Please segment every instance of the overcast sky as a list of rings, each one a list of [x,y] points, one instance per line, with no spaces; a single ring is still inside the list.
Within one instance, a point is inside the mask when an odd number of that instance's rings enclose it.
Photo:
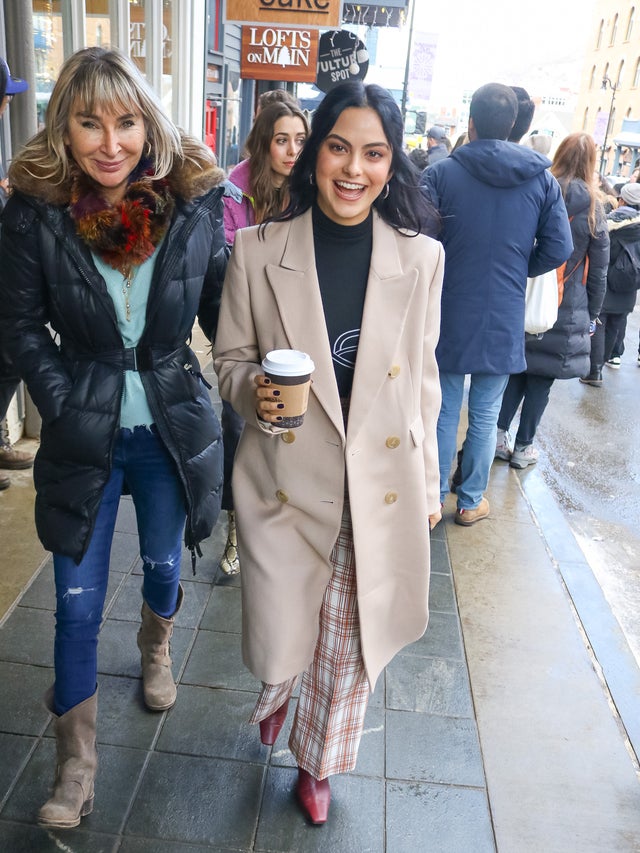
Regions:
[[[589,34],[594,30],[594,12],[596,0],[475,0],[433,3],[416,0],[414,31],[439,33],[434,84],[440,89],[448,79],[455,78],[467,88],[473,89],[492,80],[506,82],[505,75],[510,75],[509,84],[520,84],[537,67],[542,66],[552,72],[551,66],[583,56]]]

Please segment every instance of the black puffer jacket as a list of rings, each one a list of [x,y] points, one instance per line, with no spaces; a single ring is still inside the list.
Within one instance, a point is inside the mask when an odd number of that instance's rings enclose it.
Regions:
[[[528,373],[560,379],[574,378],[586,375],[589,371],[590,355],[589,322],[599,314],[604,296],[609,255],[609,237],[603,210],[600,204],[596,204],[595,234],[590,233],[588,218],[590,203],[590,195],[586,185],[581,179],[574,179],[564,189],[565,203],[569,217],[574,250],[566,265],[567,274],[571,273],[564,285],[564,295],[558,310],[558,319],[552,328],[539,337],[526,335],[525,351]],[[588,255],[589,261],[587,284],[583,284],[585,259]]]
[[[119,423],[125,353],[113,305],[102,276],[97,272],[87,245],[78,238],[66,204],[59,204],[60,188],[54,188],[56,202],[15,192],[3,213],[0,252],[0,331],[42,417],[41,442],[34,468],[37,531],[45,548],[80,561],[87,549],[103,491],[110,473],[112,450]],[[220,509],[222,474],[221,430],[202,379],[197,358],[187,344],[198,310],[204,328],[214,328],[227,258],[223,226],[222,186],[219,182],[200,197],[184,197],[190,183],[181,174],[171,226],[158,253],[148,300],[146,325],[136,352],[138,367],[158,431],[176,463],[185,492],[188,512],[184,543],[192,549],[210,533]],[[191,183],[194,192],[202,193],[201,175]],[[46,193],[45,181],[33,188]],[[57,342],[52,338],[47,323],[57,334]]]

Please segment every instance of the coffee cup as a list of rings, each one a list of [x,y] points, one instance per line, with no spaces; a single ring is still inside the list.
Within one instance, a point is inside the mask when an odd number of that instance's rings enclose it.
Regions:
[[[278,426],[289,428],[299,427],[303,422],[308,403],[309,391],[311,383],[311,374],[316,367],[308,354],[297,350],[289,349],[279,349],[268,352],[261,363],[265,376],[270,380],[272,389],[279,392],[276,396],[279,403],[282,403],[284,408],[280,410],[281,420],[277,422]]]

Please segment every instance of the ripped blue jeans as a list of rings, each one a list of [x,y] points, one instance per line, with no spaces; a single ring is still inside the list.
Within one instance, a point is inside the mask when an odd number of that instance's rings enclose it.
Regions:
[[[56,713],[62,714],[95,693],[97,678],[97,646],[107,588],[111,547],[122,488],[125,480],[134,502],[144,575],[142,594],[149,607],[160,616],[168,618],[175,612],[179,585],[183,530],[186,517],[185,495],[175,463],[161,441],[155,428],[137,427],[133,430],[121,428],[114,446],[111,475],[105,487],[88,550],[78,566],[71,557],[53,554],[57,605],[54,655],[55,665],[55,682],[54,699]]]

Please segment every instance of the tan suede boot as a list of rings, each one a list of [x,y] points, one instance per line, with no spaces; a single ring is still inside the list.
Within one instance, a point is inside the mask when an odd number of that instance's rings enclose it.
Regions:
[[[148,710],[163,711],[172,707],[176,701],[177,690],[172,674],[169,642],[173,632],[175,616],[181,607],[184,595],[182,587],[180,584],[176,608],[172,617],[168,618],[161,617],[152,611],[144,601],[141,610],[142,623],[137,636],[137,643],[141,653],[141,660],[144,700]]]
[[[92,813],[94,797],[94,781],[97,770],[96,730],[97,690],[92,696],[55,719],[55,727],[57,754],[57,766],[52,797],[41,807],[38,816],[38,825],[56,828],[72,828],[78,826],[82,817]],[[53,714],[53,688],[44,696],[47,707]]]

